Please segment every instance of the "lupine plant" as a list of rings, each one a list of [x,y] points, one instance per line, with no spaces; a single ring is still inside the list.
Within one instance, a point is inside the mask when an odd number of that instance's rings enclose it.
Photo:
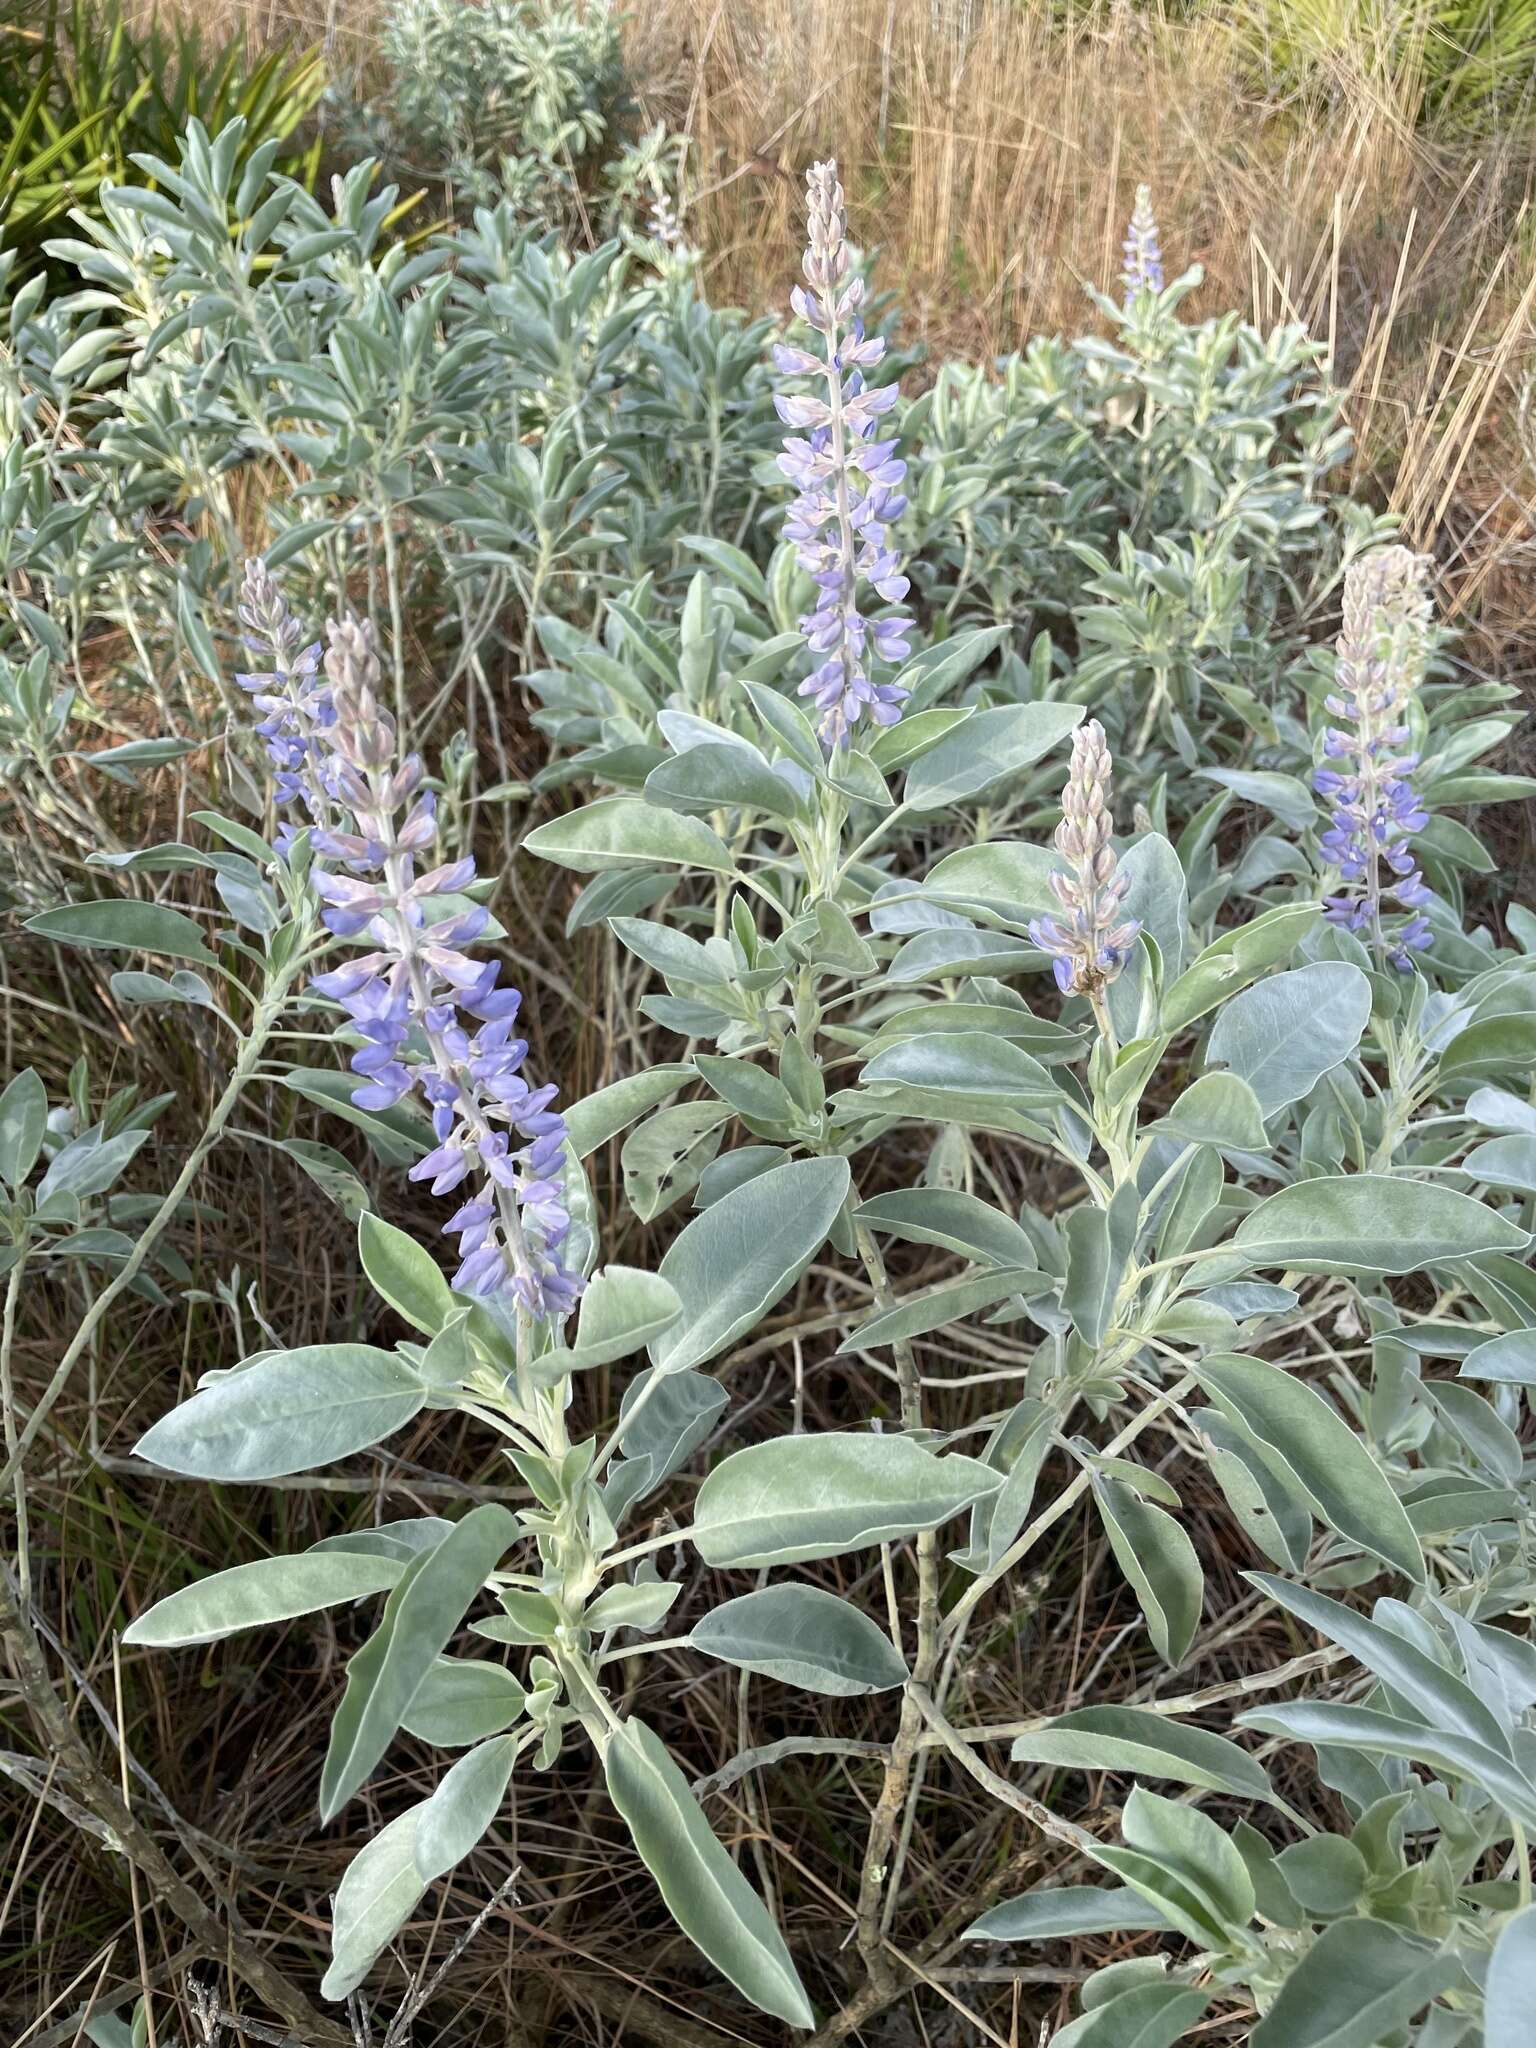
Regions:
[[[213,1945],[61,1710],[31,1609],[25,1458],[123,1295],[168,1300],[196,1173],[254,1091],[323,1109],[370,1146],[374,1167],[293,1133],[269,1139],[351,1218],[373,1306],[327,1342],[239,1344],[139,1438],[137,1472],[240,1489],[293,1480],[441,1415],[505,1456],[509,1496],[376,1520],[199,1576],[132,1618],[124,1659],[377,1603],[336,1687],[314,1782],[323,1825],[369,1793],[383,1815],[336,1888],[326,1998],[357,2000],[435,1885],[471,1860],[530,1782],[583,1744],[666,1912],[749,2014],[831,2045],[931,1991],[994,2039],[986,1984],[1035,1981],[1038,1944],[1078,1943],[1067,2048],[1246,2039],[1256,2048],[1517,2048],[1536,1999],[1531,1502],[1523,1407],[1535,1382],[1536,918],[1468,895],[1495,863],[1456,815],[1529,787],[1476,765],[1511,728],[1507,689],[1464,681],[1431,621],[1428,565],[1323,491],[1343,431],[1300,337],[1181,320],[1193,274],[1165,283],[1149,195],[1138,193],[1111,340],[1052,346],[904,405],[830,161],[813,166],[797,320],[762,370],[763,328],[712,313],[683,268],[631,294],[618,248],[574,258],[494,206],[452,243],[406,255],[361,176],[318,207],[194,136],[179,185],[107,199],[88,306],[13,305],[5,525],[8,751],[64,807],[38,816],[27,930],[54,946],[148,957],[107,984],[119,1009],[174,1011],[222,1053],[226,1082],[162,1198],[121,1188],[163,1104],[14,1078],[0,1099],[9,1258],[2,1361],[20,1571],[0,1582],[27,1702],[82,1801]],[[174,842],[96,845],[85,763],[113,795],[178,758],[64,747],[91,694],[48,693],[121,618],[145,679],[174,644],[182,750],[218,715],[241,817],[206,807]],[[526,1042],[516,921],[541,883],[622,996],[634,1058],[579,1095]],[[531,661],[543,811],[499,873],[471,848],[481,755],[506,751],[489,639],[515,599],[504,655]],[[1123,1686],[1039,1643],[1023,1715],[983,1680],[1026,1635],[1067,1533],[1108,1578]],[[778,1848],[805,1805],[791,1774],[831,1757],[856,1792],[856,1842],[790,1899]],[[87,1271],[94,1294],[29,1414],[14,1401],[17,1307],[30,1277]],[[292,488],[265,560],[240,565],[230,475],[255,445]],[[735,1685],[740,1753],[696,1783],[670,1691]],[[218,534],[144,567],[123,504],[182,494]],[[955,1786],[974,1796],[981,1877],[943,1897],[924,1861]],[[382,1772],[402,1741],[450,1753],[427,1795],[402,1804]],[[242,1933],[233,1965],[296,2028],[320,2025]],[[75,406],[125,493],[94,492],[60,451]],[[406,619],[432,611],[446,691],[417,689]],[[749,1788],[753,1851],[732,1854],[721,1783]],[[443,1202],[418,1232],[385,1220],[414,1185]],[[471,738],[425,743],[459,687]],[[223,283],[196,319],[185,296],[200,265]],[[1337,647],[1311,629],[1340,592]],[[30,900],[66,871],[73,901]]]

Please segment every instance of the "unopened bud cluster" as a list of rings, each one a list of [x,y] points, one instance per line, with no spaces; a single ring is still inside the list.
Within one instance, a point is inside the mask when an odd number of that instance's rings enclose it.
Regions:
[[[1140,929],[1138,921],[1120,916],[1131,877],[1120,872],[1112,844],[1112,761],[1103,727],[1092,719],[1075,730],[1069,776],[1062,798],[1062,817],[1053,841],[1067,868],[1050,875],[1050,885],[1061,907],[1061,916],[1036,918],[1029,926],[1030,937],[1052,959],[1055,978],[1063,993],[1093,995],[1118,976]]]

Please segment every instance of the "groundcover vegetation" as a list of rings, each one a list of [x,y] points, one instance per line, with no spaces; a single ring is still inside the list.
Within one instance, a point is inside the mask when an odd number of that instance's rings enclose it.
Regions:
[[[584,205],[575,146],[603,125],[538,101],[549,139],[455,228],[409,232],[371,163],[312,193],[235,121],[98,197],[41,269],[5,273],[0,538],[10,1078],[0,1098],[9,1754],[24,1829],[46,1811],[132,1923],[83,1911],[67,1980],[18,2018],[37,2041],[1036,2040],[1077,2048],[1528,2048],[1536,2021],[1536,1661],[1527,1391],[1536,1381],[1536,915],[1505,898],[1489,837],[1532,788],[1499,765],[1519,705],[1437,625],[1433,566],[1338,486],[1350,437],[1307,334],[1202,311],[1144,190],[1080,339],[1039,338],[998,364],[916,367],[849,231],[835,164],[808,167],[804,271],[776,324],[710,305],[669,199],[667,138],[653,135],[610,181],[612,238],[583,251],[529,209]],[[5,1907],[29,1950],[80,1880],[26,1837]],[[504,1972],[499,2008],[456,1991],[482,1967]]]

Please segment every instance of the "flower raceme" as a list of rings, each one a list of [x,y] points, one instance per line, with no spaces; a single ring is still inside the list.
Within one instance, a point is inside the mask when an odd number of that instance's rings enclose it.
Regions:
[[[265,562],[248,561],[237,610],[249,649],[271,660],[271,673],[239,673],[234,680],[252,695],[254,707],[266,715],[256,728],[274,767],[274,795],[279,804],[303,803],[313,822],[323,823],[328,806],[315,804],[320,794],[315,768],[321,733],[334,722],[329,685],[321,671],[322,644],[317,641],[305,646],[303,633]],[[280,846],[291,840],[298,828],[286,820],[280,828]]]
[[[1164,289],[1164,270],[1157,223],[1152,210],[1150,187],[1142,183],[1136,190],[1134,206],[1123,247],[1124,267],[1122,278],[1126,308],[1130,307],[1141,290],[1159,293]]]
[[[898,604],[909,590],[887,532],[908,502],[899,490],[907,466],[895,456],[895,438],[878,439],[881,419],[897,402],[895,385],[868,387],[865,374],[884,358],[884,339],[866,334],[861,316],[866,286],[850,269],[844,198],[834,161],[814,165],[806,177],[810,235],[802,266],[806,282],[792,293],[793,309],[821,339],[823,351],[786,344],[775,347],[775,366],[786,377],[815,379],[812,393],[776,395],[778,415],[790,429],[778,467],[798,489],[783,530],[819,593],[815,607],[798,622],[817,663],[798,694],[815,699],[820,737],[830,751],[844,744],[863,715],[882,727],[896,723],[909,692],[893,682],[871,679],[870,657],[889,664],[906,658],[911,621],[904,614],[871,619],[859,607],[861,583],[887,603]]]
[[[1053,840],[1068,869],[1051,873],[1049,883],[1061,906],[1062,916],[1035,918],[1028,927],[1031,940],[1051,957],[1057,986],[1066,994],[1096,995],[1120,973],[1140,930],[1139,921],[1119,916],[1131,877],[1120,872],[1112,845],[1112,759],[1102,725],[1091,719],[1075,730],[1068,780],[1062,794],[1062,818]]]
[[[265,677],[241,678],[270,713],[268,745],[284,776],[287,800],[302,799],[312,819],[311,845],[331,867],[311,871],[327,927],[341,939],[367,937],[373,949],[314,979],[315,990],[340,1004],[363,1042],[350,1063],[363,1082],[352,1098],[359,1107],[382,1111],[418,1090],[430,1109],[436,1146],[409,1171],[440,1195],[462,1190],[466,1198],[442,1228],[459,1240],[458,1289],[488,1298],[507,1293],[534,1317],[562,1316],[574,1305],[582,1285],[559,1256],[570,1225],[563,1187],[564,1120],[553,1107],[555,1085],[532,1087],[522,1071],[528,1044],[514,1033],[522,995],[500,984],[500,966],[464,950],[484,931],[489,913],[461,899],[477,872],[472,857],[417,871],[438,837],[434,802],[419,755],[401,754],[394,722],[379,702],[379,663],[370,626],[347,617],[328,626],[324,692],[307,684],[297,699]],[[248,570],[241,616],[276,656],[295,645],[290,616],[263,564]]]
[[[1329,801],[1329,823],[1319,845],[1326,860],[1339,871],[1345,887],[1325,901],[1325,914],[1332,923],[1367,938],[1398,971],[1410,971],[1413,954],[1431,944],[1431,928],[1419,911],[1430,895],[1407,840],[1429,822],[1412,780],[1419,756],[1397,751],[1410,736],[1405,716],[1423,669],[1430,608],[1424,559],[1401,545],[1371,552],[1351,565],[1345,579],[1342,632],[1338,643],[1334,690],[1325,707],[1338,723],[1326,729],[1323,766],[1315,772],[1315,788]],[[1384,920],[1387,905],[1393,902],[1409,916],[1389,926]]]

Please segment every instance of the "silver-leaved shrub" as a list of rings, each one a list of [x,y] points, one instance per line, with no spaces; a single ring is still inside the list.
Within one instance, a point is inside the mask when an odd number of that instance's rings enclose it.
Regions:
[[[321,203],[194,127],[181,159],[58,252],[82,288],[16,292],[1,369],[4,766],[36,826],[7,886],[40,940],[119,955],[118,1004],[179,1006],[218,1036],[227,1084],[163,1198],[115,1193],[163,1102],[55,1103],[29,1070],[0,1095],[10,1279],[82,1260],[92,1303],[7,1453],[12,1479],[116,1302],[188,1285],[171,1239],[198,1170],[251,1088],[279,1088],[361,1129],[377,1161],[439,1195],[454,1257],[383,1220],[347,1155],[307,1139],[281,1142],[357,1226],[360,1270],[408,1339],[262,1347],[216,1364],[138,1442],[147,1468],[221,1486],[259,1486],[380,1445],[426,1411],[457,1416],[505,1453],[522,1498],[407,1517],[200,1576],[133,1620],[124,1642],[170,1651],[364,1601],[376,1617],[337,1691],[315,1789],[325,1822],[360,1794],[402,1732],[447,1753],[434,1789],[367,1841],[337,1890],[328,1998],[352,1993],[426,1896],[495,1826],[515,1778],[584,1743],[670,1915],[748,2005],[829,2042],[915,1982],[888,1935],[912,1869],[914,1815],[954,1775],[1042,1842],[1046,1880],[975,1915],[962,1954],[1029,1964],[1034,1944],[1123,1933],[1136,1946],[1084,1980],[1069,2048],[1243,2037],[1259,2048],[1517,2048],[1536,2009],[1536,1659],[1524,1403],[1535,1380],[1536,918],[1513,906],[1490,928],[1480,807],[1530,787],[1482,764],[1514,724],[1508,689],[1467,679],[1433,624],[1430,567],[1331,486],[1348,438],[1305,335],[1183,317],[1197,272],[1170,281],[1143,195],[1103,337],[1037,342],[993,371],[948,364],[918,399],[849,238],[836,165],[810,171],[805,271],[782,333],[707,305],[691,266],[529,232],[508,198],[414,253],[387,234],[394,197],[359,170]],[[889,1693],[845,1925],[782,1927],[652,1723],[647,1662],[665,1652],[811,1694],[835,1750],[840,1700]],[[515,801],[498,656],[522,667],[550,753],[516,860],[571,873],[568,929],[602,928],[646,1054],[577,1100],[532,1057],[468,817]],[[967,1717],[965,1675],[1075,1516],[1126,1585],[1143,1675],[1129,1697],[990,1726]],[[813,1430],[776,1406],[733,1420],[733,1361],[799,1345],[811,1267],[880,1407]],[[220,735],[226,796],[163,844],[121,844],[104,800]],[[616,1142],[633,1219],[669,1219],[655,1270],[615,1262],[587,1162]],[[80,684],[106,629],[167,733],[129,738]],[[1178,1690],[1177,1674],[1262,1617],[1287,1619],[1290,1660]],[[407,620],[427,619],[441,701],[458,697],[469,738],[429,746]],[[246,566],[236,479],[258,459],[282,475],[261,560]],[[1224,1607],[1192,1529],[1191,1500],[1218,1504],[1244,1590]],[[860,1598],[835,1596],[808,1566],[857,1555]],[[1084,1821],[1086,1774],[1114,1785],[1114,1821]],[[593,1414],[593,1372],[618,1367],[618,1412]],[[293,1020],[339,1048],[288,1057]]]

